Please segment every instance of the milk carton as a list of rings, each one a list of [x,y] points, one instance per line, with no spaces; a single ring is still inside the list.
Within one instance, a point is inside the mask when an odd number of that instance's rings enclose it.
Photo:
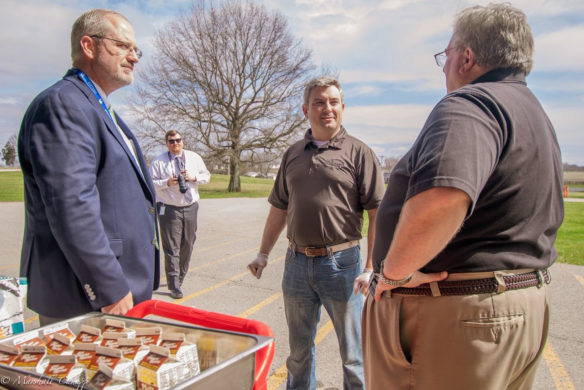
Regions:
[[[186,370],[186,366],[181,362],[172,357],[168,348],[151,345],[149,351],[139,363],[137,369],[137,388],[140,390],[160,390],[167,389],[183,381]]]
[[[76,356],[72,355],[51,355],[46,358],[48,362],[47,366],[44,371],[44,375],[58,379],[60,384],[63,380],[72,383],[85,383],[85,367],[77,362]]]

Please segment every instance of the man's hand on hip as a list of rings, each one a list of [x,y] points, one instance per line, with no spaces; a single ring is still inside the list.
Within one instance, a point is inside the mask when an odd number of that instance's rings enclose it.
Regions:
[[[448,276],[448,272],[444,271],[436,273],[423,273],[419,271],[415,271],[412,275],[412,279],[401,287],[407,288],[411,288],[420,286],[422,284],[441,281],[446,279]],[[383,283],[377,283],[375,291],[375,301],[378,302],[381,298],[383,292],[392,290],[392,289],[396,288]]]

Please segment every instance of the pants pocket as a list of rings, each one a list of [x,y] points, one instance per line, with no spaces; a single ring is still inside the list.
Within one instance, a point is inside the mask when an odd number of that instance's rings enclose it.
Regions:
[[[360,247],[356,246],[345,250],[334,253],[332,257],[332,261],[336,267],[340,270],[348,269],[360,266]]]
[[[485,317],[462,320],[460,326],[469,330],[473,338],[497,343],[504,331],[523,326],[525,322],[525,318],[523,314],[509,314],[493,317]]]

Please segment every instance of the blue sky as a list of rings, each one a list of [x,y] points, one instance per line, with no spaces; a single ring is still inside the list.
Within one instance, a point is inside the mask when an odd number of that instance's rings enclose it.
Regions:
[[[312,50],[314,62],[335,68],[344,87],[346,104],[344,123],[349,132],[362,139],[374,149],[378,155],[399,157],[405,153],[416,137],[433,105],[445,94],[444,75],[435,63],[432,54],[444,50],[450,37],[453,18],[458,10],[474,4],[486,4],[490,1],[434,0],[257,0],[269,9],[279,11],[287,17],[293,34]],[[111,8],[123,13],[133,23],[138,43],[145,53],[141,61],[148,61],[153,52],[151,41],[158,30],[190,6],[190,1],[177,0],[124,1],[102,0],[2,0],[2,12],[0,16],[0,102],[0,147],[12,135],[17,133],[23,115],[32,98],[42,90],[61,78],[70,66],[70,52],[69,37],[71,25],[80,13],[91,8]],[[518,0],[510,2],[527,14],[535,39],[534,67],[527,79],[528,85],[539,98],[555,126],[565,162],[584,166],[584,24],[584,2],[580,0]],[[111,100],[123,116],[125,102],[134,89],[130,87],[112,93]]]

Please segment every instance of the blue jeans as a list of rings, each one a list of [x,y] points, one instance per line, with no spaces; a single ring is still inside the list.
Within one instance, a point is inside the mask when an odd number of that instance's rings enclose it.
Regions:
[[[344,389],[364,389],[364,381],[361,340],[361,317],[363,305],[362,295],[353,293],[353,281],[361,272],[360,246],[355,247],[335,253],[330,257],[309,257],[288,248],[282,284],[286,316],[289,333],[290,355],[286,362],[288,373],[286,389],[316,389],[315,358],[315,347],[314,343],[321,307],[323,304],[331,319],[338,339],[343,366]]]

